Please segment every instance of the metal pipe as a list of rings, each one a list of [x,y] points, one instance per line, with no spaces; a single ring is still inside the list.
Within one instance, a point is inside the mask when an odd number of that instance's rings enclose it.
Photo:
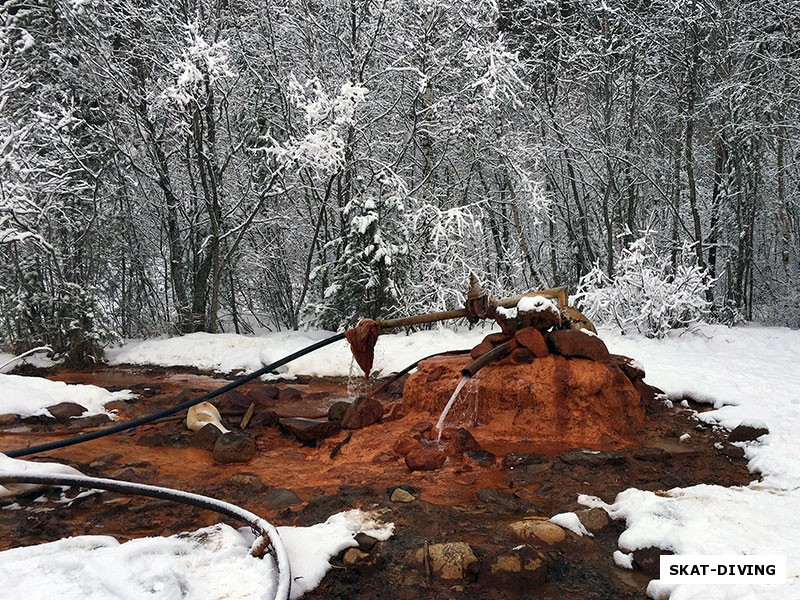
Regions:
[[[461,374],[466,377],[472,377],[483,367],[504,357],[510,353],[512,349],[511,341],[496,346],[491,350],[470,362],[462,369]]]

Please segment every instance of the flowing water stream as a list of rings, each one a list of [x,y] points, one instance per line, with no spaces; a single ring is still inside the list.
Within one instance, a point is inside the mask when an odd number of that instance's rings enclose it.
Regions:
[[[437,422],[436,427],[439,433],[437,438],[437,442],[441,442],[441,436],[445,420],[448,414],[462,389],[470,379],[470,376],[464,375],[457,385],[452,395],[446,404]]]

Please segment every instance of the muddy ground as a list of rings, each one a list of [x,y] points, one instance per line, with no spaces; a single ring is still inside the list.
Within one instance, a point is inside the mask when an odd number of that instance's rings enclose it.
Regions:
[[[497,457],[495,461],[453,460],[438,471],[410,472],[392,445],[419,420],[412,415],[354,431],[346,443],[346,431],[312,444],[302,444],[257,413],[245,429],[257,442],[257,455],[247,463],[219,464],[208,451],[191,447],[192,436],[180,415],[106,438],[27,458],[68,463],[86,474],[172,487],[216,497],[249,509],[277,525],[311,525],[350,508],[377,509],[396,526],[394,537],[374,546],[362,539],[362,557],[338,557],[322,584],[305,598],[348,599],[394,598],[423,599],[491,599],[512,598],[577,599],[643,599],[658,553],[640,553],[634,571],[617,568],[612,558],[623,523],[593,523],[594,538],[567,533],[562,541],[522,540],[509,529],[513,522],[583,509],[576,501],[579,494],[595,495],[610,503],[619,492],[631,487],[655,491],[698,484],[745,485],[753,479],[740,450],[726,442],[727,433],[702,425],[691,415],[708,407],[674,399],[674,409],[660,403],[650,411],[643,432],[630,446],[595,448],[595,452],[579,452],[567,445],[539,445],[530,440],[482,440],[479,427],[470,429],[482,448]],[[169,535],[219,522],[219,515],[196,508],[110,492],[83,497],[71,503],[60,503],[60,489],[17,499],[22,510],[0,510],[0,550],[84,534],[108,534],[121,540],[150,535]],[[227,380],[190,370],[131,367],[103,368],[92,371],[47,372],[47,377],[74,383],[92,383],[112,390],[132,389],[139,398],[113,404],[121,419],[138,417],[223,385]],[[259,404],[282,416],[322,417],[335,399],[348,396],[346,380],[305,378],[277,383],[278,388],[294,387],[302,396]],[[93,429],[98,423],[81,418],[60,422],[44,418],[0,420],[0,450],[44,443]],[[424,549],[447,542],[466,542],[478,560],[456,577],[443,580]],[[528,543],[524,551],[542,564],[535,572],[496,569],[502,558],[519,553],[522,541]],[[216,401],[228,427],[237,428],[242,420],[242,395]],[[389,409],[398,398],[403,384],[399,381],[377,397]],[[391,501],[391,494],[400,485],[415,498],[409,502]],[[245,397],[264,383],[250,383],[241,390]]]

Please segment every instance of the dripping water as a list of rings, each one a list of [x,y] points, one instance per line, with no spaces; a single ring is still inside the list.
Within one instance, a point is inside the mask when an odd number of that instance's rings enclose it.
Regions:
[[[436,428],[439,432],[437,439],[437,442],[441,442],[441,436],[445,420],[448,414],[462,389],[470,379],[470,375],[463,375],[450,398],[446,404],[436,424]]]

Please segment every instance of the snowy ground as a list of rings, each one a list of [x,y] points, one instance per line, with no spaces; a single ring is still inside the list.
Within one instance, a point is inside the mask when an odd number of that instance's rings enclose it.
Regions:
[[[603,504],[615,518],[626,520],[627,528],[619,540],[618,564],[625,564],[626,552],[654,545],[684,554],[781,554],[787,556],[787,584],[779,586],[668,586],[653,580],[648,589],[653,598],[689,599],[800,598],[800,538],[794,534],[800,529],[800,390],[800,331],[783,328],[704,326],[697,334],[682,333],[660,341],[621,335],[608,329],[599,332],[611,351],[636,358],[647,370],[646,380],[678,400],[685,396],[715,405],[715,410],[698,415],[703,421],[731,428],[742,422],[766,424],[771,433],[744,447],[755,482],[743,489],[704,485],[671,490],[666,495],[630,489],[613,499],[581,498],[586,505]],[[133,342],[108,352],[113,364],[125,363],[193,366],[225,372],[251,371],[331,334],[324,332],[286,332],[256,337],[196,334],[176,339]],[[420,358],[441,351],[471,347],[487,334],[487,329],[456,332],[446,330],[381,336],[376,350],[375,371],[381,376],[400,369]],[[347,376],[353,365],[345,342],[338,342],[287,365],[285,377],[301,374],[324,376]],[[7,391],[21,384],[0,374],[0,413],[6,412]],[[0,553],[0,561],[7,560],[8,553]],[[42,383],[31,378],[31,387]],[[31,397],[41,393],[32,388]]]

